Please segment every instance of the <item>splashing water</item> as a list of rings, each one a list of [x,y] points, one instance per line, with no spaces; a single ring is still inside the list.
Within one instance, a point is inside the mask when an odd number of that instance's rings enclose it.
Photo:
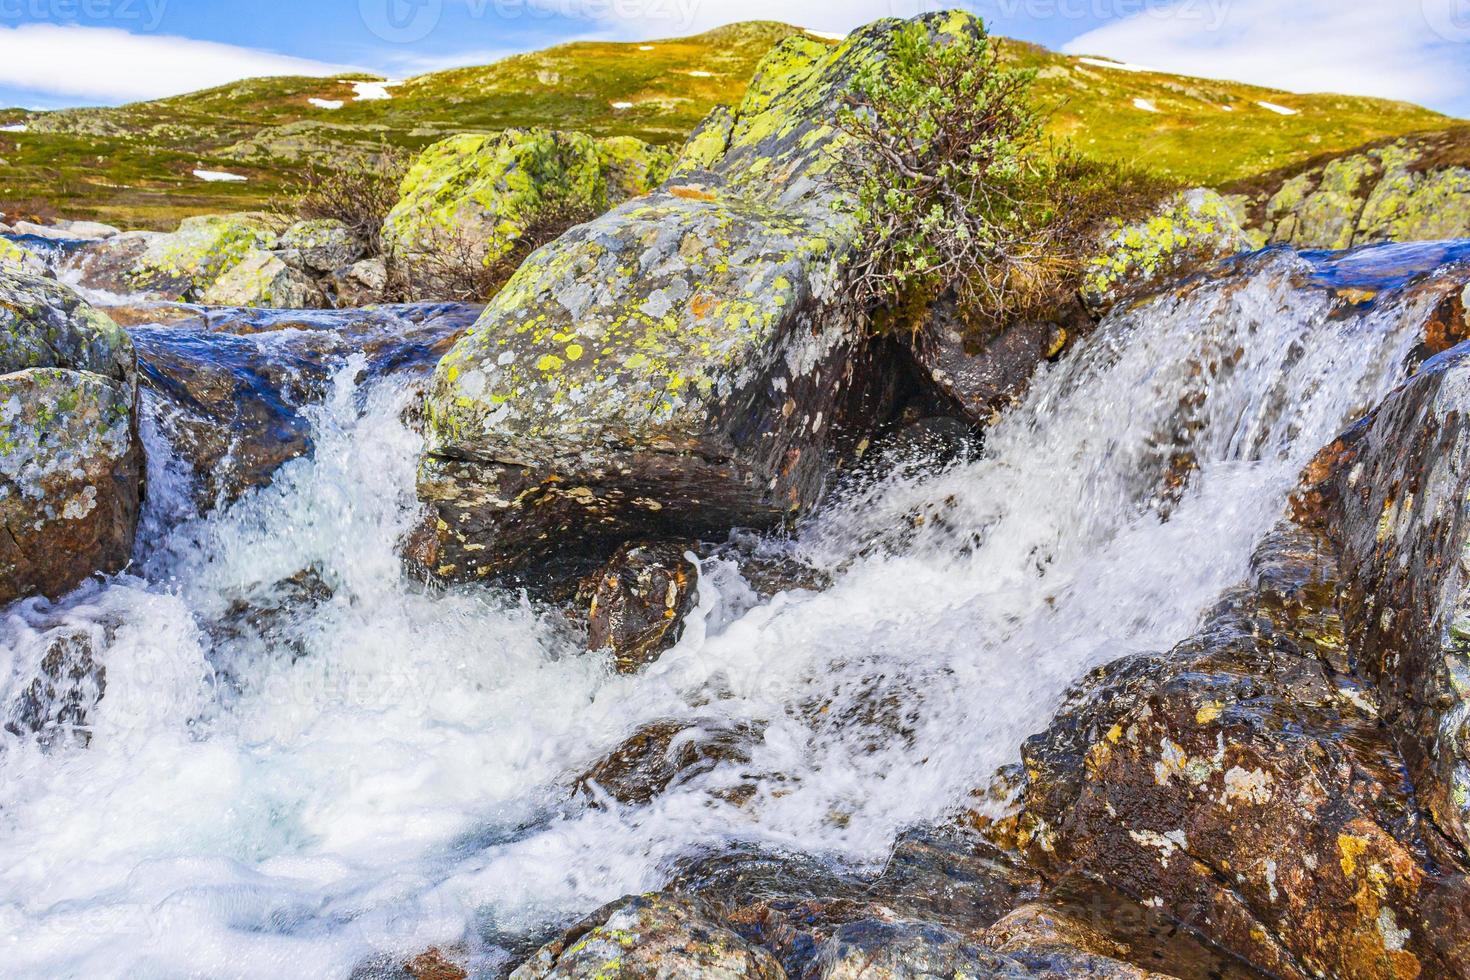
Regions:
[[[496,938],[547,928],[625,893],[659,887],[682,855],[739,841],[862,866],[882,862],[901,828],[952,814],[1047,721],[1065,687],[1091,667],[1134,651],[1166,649],[1187,635],[1221,590],[1237,582],[1311,455],[1399,380],[1425,312],[1405,297],[1346,314],[1305,280],[1314,268],[1288,252],[1252,258],[1241,270],[1113,317],[1063,364],[1042,370],[1027,400],[989,433],[984,457],[921,477],[894,478],[832,503],[793,540],[761,543],[834,573],[832,588],[758,600],[731,563],[705,563],[698,606],[679,645],[639,677],[614,676],[559,620],[510,594],[472,587],[434,594],[403,578],[394,547],[418,516],[412,488],[420,441],[402,422],[414,388],[387,380],[359,389],[360,362],[346,363],[323,403],[307,408],[317,452],[282,469],[272,485],[205,519],[187,518],[188,486],[156,434],[150,438],[151,499],[134,570],[54,604],[20,603],[0,625],[0,713],[42,676],[80,678],[42,736],[9,718],[0,742],[0,958],[10,976],[346,976],[363,961],[462,942],[486,968],[497,961]],[[589,805],[569,790],[574,777],[642,724],[739,725],[758,732],[745,757],[690,777],[643,806]],[[57,649],[91,648],[95,663],[56,668]]]

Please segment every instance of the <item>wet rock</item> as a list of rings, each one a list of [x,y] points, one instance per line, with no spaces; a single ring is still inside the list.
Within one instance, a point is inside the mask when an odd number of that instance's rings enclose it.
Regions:
[[[277,249],[289,265],[319,274],[330,273],[350,266],[363,256],[365,247],[343,222],[331,219],[302,220],[290,226],[279,238]]]
[[[332,376],[355,354],[362,354],[366,376],[423,378],[479,311],[478,307],[453,304],[422,304],[336,312],[314,312],[232,309],[194,311],[193,319],[132,329],[146,386],[156,395],[155,416],[162,433],[194,473],[198,507],[203,509],[231,502],[250,489],[269,484],[280,466],[313,450],[309,425],[298,409],[323,397]]]
[[[679,641],[685,618],[695,604],[699,567],[685,556],[690,542],[636,543],[622,547],[590,587],[592,595],[588,615],[588,650],[610,652],[619,673],[633,673],[656,660],[661,653]]]
[[[276,246],[277,237],[267,216],[251,213],[187,217],[175,232],[149,238],[140,256],[128,275],[132,289],[176,295],[185,299],[198,299],[219,279],[244,260]]]
[[[14,234],[29,235],[56,240],[75,241],[89,240],[94,241],[109,239],[121,233],[116,227],[97,222],[59,220],[48,226],[25,221],[17,221],[13,227]]]
[[[1470,845],[1470,711],[1470,649],[1466,610],[1470,608],[1470,585],[1464,560],[1470,535],[1470,434],[1465,417],[1470,408],[1470,353],[1463,345],[1433,359],[1412,379],[1321,455],[1310,471],[1302,503],[1340,549],[1343,575],[1342,615],[1347,624],[1348,647],[1356,668],[1384,698],[1384,718],[1398,737],[1421,799],[1438,827],[1455,840],[1462,855]]]
[[[698,899],[654,894],[612,902],[545,947],[511,974],[512,980],[598,980],[612,976],[632,978],[689,977],[740,980],[783,980],[785,974],[770,953],[750,944],[720,924],[717,910]]]
[[[1422,820],[1412,789],[1402,778],[1403,762],[1381,724],[1372,691],[1332,669],[1347,639],[1332,601],[1337,571],[1326,544],[1306,530],[1286,525],[1258,553],[1251,583],[1226,598],[1194,637],[1164,656],[1135,656],[1097,671],[1073,692],[1049,730],[1028,742],[1024,752],[1028,782],[1014,841],[1048,877],[1094,876],[1206,935],[1222,948],[1275,976],[1461,976],[1469,968],[1459,936],[1441,926],[1439,908],[1464,888],[1461,870],[1433,843],[1437,832]]]
[[[152,244],[165,236],[155,232],[127,232],[103,240],[86,243],[71,251],[59,266],[61,273],[85,289],[121,295],[141,293],[161,300],[178,300],[186,291],[186,285],[182,280],[151,274],[147,286],[135,278],[133,274]]]
[[[1170,975],[1146,970],[1132,964],[1136,953],[1129,947],[1083,921],[1042,902],[1021,906],[984,931],[981,939],[988,948],[1010,956],[1033,976],[1062,978],[1087,977],[1097,980],[1156,980]]]
[[[755,726],[715,719],[695,722],[679,721],[656,723],[644,726],[576,779],[576,790],[595,800],[605,796],[623,804],[646,804],[672,787],[708,772],[723,763],[743,763],[749,761],[751,744],[761,736],[761,730]]]
[[[853,225],[826,176],[845,139],[831,126],[857,69],[884,54],[897,23],[887,20],[858,32],[834,49],[808,38],[792,38],[768,55],[735,115],[729,143],[718,160],[576,229],[530,256],[465,339],[442,361],[427,402],[429,448],[421,466],[420,496],[436,510],[441,576],[452,579],[536,579],[595,566],[626,540],[723,537],[732,526],[770,528],[809,508],[819,498],[846,428],[884,418],[892,411],[873,395],[888,382],[865,368],[870,332],[841,302],[840,267],[853,243]],[[974,19],[960,14],[928,18],[935,32],[974,30]]]
[[[124,331],[55,281],[0,273],[0,528],[0,605],[31,594],[55,597],[70,590],[95,572],[115,572],[125,565],[131,552],[141,493],[143,460],[134,417],[137,394],[133,348]]]
[[[38,735],[48,742],[72,733],[85,739],[90,713],[106,691],[106,667],[96,659],[92,632],[81,629],[60,627],[55,630],[30,682],[24,685],[8,708],[0,709],[4,730],[18,736]]]
[[[1159,207],[1151,217],[1116,228],[1105,236],[1097,257],[1085,267],[1081,295],[1083,303],[1095,317],[1102,317],[1124,300],[1154,291],[1166,278],[1178,278],[1189,271],[1249,249],[1251,245],[1229,203],[1213,191],[1196,189],[1181,193]]]
[[[672,152],[628,137],[600,140],[582,133],[534,129],[511,129],[495,135],[466,134],[449,138],[427,148],[404,177],[400,199],[385,220],[382,232],[384,247],[412,267],[419,255],[466,246],[468,259],[488,264],[504,256],[535,223],[563,215],[592,215],[656,185],[667,171]]]
[[[990,423],[999,411],[1020,399],[1039,364],[1060,354],[1069,340],[1069,331],[1057,323],[1030,322],[1013,324],[989,336],[977,336],[973,327],[959,319],[951,302],[936,304],[916,331],[902,333],[900,340],[912,359],[917,376],[958,414],[978,426]]]
[[[818,953],[812,967],[802,976],[820,980],[946,980],[956,977],[987,977],[1030,978],[1030,974],[1009,958],[994,953],[951,930],[930,923],[865,919],[840,926]]]
[[[385,301],[389,281],[387,269],[384,260],[375,258],[360,261],[334,271],[326,276],[324,284],[334,299],[334,305],[339,308],[355,308]]]

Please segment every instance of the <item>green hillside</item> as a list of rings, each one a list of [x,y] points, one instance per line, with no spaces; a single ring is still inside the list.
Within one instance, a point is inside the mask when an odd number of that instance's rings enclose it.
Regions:
[[[360,83],[385,81],[368,76],[254,79],[178,97],[114,108],[35,113],[0,109],[0,126],[24,125],[26,132],[0,132],[0,211],[98,219],[128,227],[171,227],[184,215],[259,207],[274,198],[306,159],[330,162],[364,158],[384,143],[415,150],[449,134],[536,125],[676,143],[715,105],[737,101],[764,52],[798,27],[753,21],[693,37],[640,43],[575,43],[510,58],[492,65],[433,73],[378,88],[387,98],[361,98]],[[1457,121],[1415,106],[1375,99],[1329,95],[1296,95],[1247,85],[1109,67],[1017,42],[1005,42],[1011,60],[1038,70],[1037,96],[1052,110],[1052,130],[1095,158],[1129,160],[1192,183],[1227,184],[1386,137],[1449,127]],[[244,182],[204,182],[195,170],[237,174]]]

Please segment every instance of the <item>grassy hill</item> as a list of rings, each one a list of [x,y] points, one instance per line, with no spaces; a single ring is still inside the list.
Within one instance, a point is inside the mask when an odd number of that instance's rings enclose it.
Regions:
[[[737,102],[763,53],[799,28],[768,21],[728,26],[696,37],[640,43],[574,43],[480,67],[434,73],[383,86],[372,76],[252,79],[197,93],[115,108],[34,113],[0,109],[0,127],[23,124],[27,131],[0,133],[0,209],[104,220],[127,227],[172,227],[184,215],[259,207],[277,195],[305,159],[336,161],[363,158],[385,143],[415,150],[449,134],[531,125],[583,130],[600,135],[630,134],[659,143],[678,143],[715,104]],[[1247,85],[1133,70],[1053,53],[1021,42],[1005,42],[1009,59],[1038,70],[1037,96],[1052,111],[1052,130],[1092,156],[1134,161],[1193,183],[1231,183],[1385,137],[1450,127],[1457,121],[1415,106],[1375,99],[1327,95],[1295,95]],[[247,178],[244,182],[206,183],[194,170],[225,172]]]

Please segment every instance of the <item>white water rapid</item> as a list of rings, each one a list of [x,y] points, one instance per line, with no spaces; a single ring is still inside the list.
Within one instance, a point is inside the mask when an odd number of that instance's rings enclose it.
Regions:
[[[729,563],[705,563],[697,609],[679,645],[640,676],[615,676],[560,620],[511,594],[475,587],[433,593],[404,578],[393,547],[417,517],[412,483],[420,440],[401,420],[413,393],[392,380],[359,390],[357,364],[344,366],[325,402],[309,408],[316,455],[288,464],[272,485],[205,519],[185,519],[187,490],[159,438],[150,439],[151,507],[133,569],[55,604],[32,600],[0,614],[0,712],[12,710],[66,636],[84,635],[105,671],[105,694],[84,682],[75,695],[85,730],[0,731],[0,972],[9,977],[344,977],[376,955],[410,956],[431,946],[465,945],[487,973],[504,957],[496,939],[563,923],[623,894],[660,887],[678,859],[702,847],[738,841],[865,867],[882,863],[900,829],[952,814],[1048,720],[1064,688],[1091,667],[1134,651],[1166,649],[1189,634],[1204,608],[1244,576],[1253,546],[1278,518],[1305,462],[1400,379],[1423,313],[1390,298],[1358,313],[1330,317],[1326,292],[1291,284],[1312,269],[1291,252],[1252,258],[1248,269],[1111,319],[1059,365],[1043,369],[1026,401],[988,434],[984,457],[920,477],[895,478],[829,506],[791,539],[767,539],[760,548],[794,554],[835,575],[831,589],[759,600]],[[724,763],[639,806],[591,806],[570,791],[572,779],[643,724],[667,719],[752,725],[761,732],[746,763]],[[1178,502],[1159,504],[1171,460],[1191,455],[1198,467]]]

